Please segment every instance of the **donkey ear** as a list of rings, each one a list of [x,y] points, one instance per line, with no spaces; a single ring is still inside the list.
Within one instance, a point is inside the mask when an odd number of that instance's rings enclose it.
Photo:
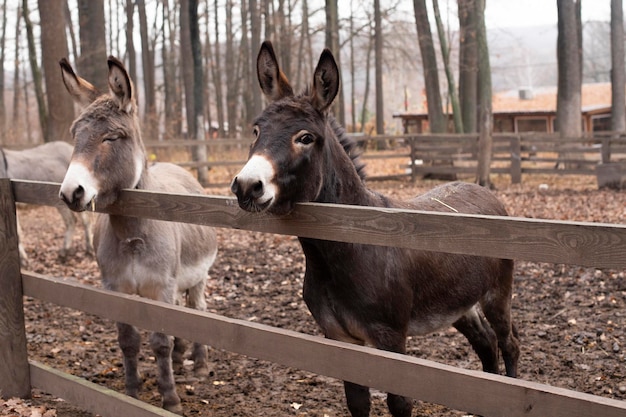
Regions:
[[[287,96],[293,96],[293,90],[284,74],[280,70],[276,56],[272,45],[270,41],[265,41],[261,46],[257,59],[257,74],[260,86],[263,93],[270,101],[275,101]]]
[[[122,62],[113,56],[109,56],[108,61],[109,72],[108,79],[109,87],[112,93],[118,102],[120,110],[130,113],[133,109],[135,105],[134,88],[133,84]]]
[[[62,79],[67,90],[78,104],[85,107],[92,103],[101,93],[96,87],[82,78],[76,75],[70,63],[66,58],[62,58],[59,63],[61,70]]]
[[[323,111],[327,109],[331,105],[339,90],[340,80],[339,70],[332,54],[329,49],[324,49],[314,72],[312,95],[313,104],[318,110]]]

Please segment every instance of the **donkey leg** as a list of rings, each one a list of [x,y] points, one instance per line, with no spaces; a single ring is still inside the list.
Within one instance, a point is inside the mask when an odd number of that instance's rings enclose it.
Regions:
[[[187,346],[186,340],[176,337],[174,339],[174,344],[172,354],[172,360],[173,364],[174,372],[178,374],[182,373],[183,370],[184,356]]]
[[[518,362],[520,354],[520,348],[519,335],[516,326],[512,323],[510,305],[510,299],[506,302],[499,303],[495,302],[486,303],[483,308],[485,315],[496,335],[499,347],[501,351],[506,371],[506,375],[512,377],[517,377]]]
[[[210,373],[208,362],[208,353],[207,348],[205,345],[198,343],[194,343],[193,347],[192,356],[194,363],[194,373],[198,378],[205,379]],[[189,307],[202,311],[206,311],[206,300],[205,295],[206,279],[202,279],[199,283],[189,289],[188,292],[187,303]]]
[[[72,240],[75,228],[76,220],[73,214],[67,207],[63,206],[57,208],[64,222],[65,226],[65,231],[62,249],[58,252],[61,258],[65,258],[69,254],[69,250],[72,244]]]
[[[467,313],[455,322],[453,326],[467,338],[473,349],[479,357],[483,366],[483,371],[491,373],[498,373],[498,356],[496,335],[482,315],[475,306]]]
[[[404,334],[396,332],[392,332],[391,329],[386,329],[383,333],[378,335],[376,347],[383,350],[404,354],[406,353],[406,337]],[[387,393],[387,406],[392,416],[397,417],[411,417],[413,406],[413,401],[411,398],[391,393]]]
[[[486,318],[495,332],[505,365],[507,376],[516,377],[520,352],[518,333],[517,329],[512,321],[511,314],[511,307],[513,276],[513,261],[508,261],[502,274],[498,287],[485,297],[482,304],[482,308]]]
[[[368,387],[345,381],[344,382],[344,389],[347,405],[352,417],[369,417],[371,404],[370,391]]]
[[[172,366],[172,362],[173,338],[161,333],[155,332],[151,334],[150,343],[152,349],[155,355],[158,369],[157,376],[157,383],[159,392],[162,397],[162,407],[167,410],[178,414],[182,414],[181,400],[176,392]]]
[[[92,223],[92,219],[93,214],[85,211],[79,213],[84,230],[85,240],[85,251],[90,254],[94,254],[93,243]]]
[[[138,358],[140,350],[141,338],[140,334],[135,327],[128,324],[117,322],[118,338],[118,342],[124,357],[125,383],[125,388],[126,394],[137,399],[138,392],[142,384],[142,380],[138,370]]]

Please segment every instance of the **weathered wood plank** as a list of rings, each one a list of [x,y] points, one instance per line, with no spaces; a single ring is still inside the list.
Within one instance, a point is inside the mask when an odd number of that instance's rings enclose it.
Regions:
[[[6,179],[0,179],[0,393],[4,398],[13,397],[29,398],[31,390],[27,358],[27,349],[25,329],[21,278],[15,205],[10,181]]]
[[[157,416],[168,417],[174,417],[178,415],[168,411],[112,390],[90,382],[84,379],[60,371],[41,363],[30,361],[30,373],[33,385],[48,393],[65,400],[85,410],[104,417],[118,417],[122,416],[145,417],[153,417]]]
[[[106,211],[117,214],[289,235],[350,242],[511,259],[593,266],[600,268],[626,268],[626,225],[488,216],[427,212],[423,211],[307,203],[299,204],[291,215],[279,217],[266,214],[250,213],[240,210],[234,198],[215,196],[161,194],[137,190],[123,190],[117,203]],[[38,204],[56,203],[58,184],[13,181],[17,201]]]
[[[121,320],[145,329],[162,332],[230,351],[344,380],[348,380],[382,390],[487,416],[523,416],[580,417],[584,416],[623,417],[626,410],[626,402],[599,397],[522,380],[463,369],[411,357],[348,344],[250,322],[229,318],[154,301],[93,288],[79,283],[32,274],[24,274],[24,291],[29,296],[91,313],[117,321]]]

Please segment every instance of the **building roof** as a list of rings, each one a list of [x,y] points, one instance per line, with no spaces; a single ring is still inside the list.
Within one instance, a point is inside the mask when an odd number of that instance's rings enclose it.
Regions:
[[[493,94],[493,112],[496,113],[555,112],[557,100],[557,86],[541,87],[529,89],[511,90]],[[584,84],[581,91],[582,95],[581,106],[583,112],[605,109],[611,107],[611,83],[594,83],[592,84]],[[525,94],[521,91],[526,91],[527,98],[523,99],[519,97]]]
[[[494,114],[518,114],[529,115],[552,114],[556,113],[557,93],[557,86],[550,86],[547,87],[523,88],[494,93],[492,101],[493,111]],[[593,83],[589,84],[583,84],[581,89],[582,97],[581,109],[583,113],[587,113],[610,112],[611,104],[611,83]],[[393,115],[396,117],[414,117],[420,118],[428,117],[426,113],[401,113]],[[524,94],[527,98],[521,98]]]

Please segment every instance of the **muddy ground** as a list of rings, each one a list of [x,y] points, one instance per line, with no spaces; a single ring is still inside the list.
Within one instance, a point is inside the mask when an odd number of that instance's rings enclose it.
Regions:
[[[516,265],[513,307],[513,316],[521,333],[522,353],[519,366],[520,378],[611,398],[626,399],[626,271],[517,261]],[[220,250],[206,289],[209,311],[227,316],[318,335],[318,330],[301,298],[304,260],[295,237],[218,229]],[[212,372],[205,381],[194,380],[190,364],[176,380],[186,416],[347,416],[341,381],[215,349],[209,349]],[[27,339],[30,358],[123,392],[123,369],[113,322],[28,298],[25,302]],[[536,218],[617,223],[626,224],[626,192],[597,190],[594,178],[558,177],[532,177],[522,185],[510,185],[506,179],[496,183],[496,194],[504,200],[511,215]],[[94,259],[84,252],[81,231],[74,238],[74,254],[64,261],[56,256],[62,240],[61,218],[53,208],[29,207],[19,209],[25,234],[23,243],[30,258],[28,269],[40,273],[77,280],[99,286],[98,272]],[[428,336],[411,338],[408,351],[411,355],[469,369],[480,369],[480,363],[464,338],[452,328]],[[0,416],[38,415],[87,417],[94,415],[34,389],[32,401],[0,399]],[[157,406],[160,402],[154,382],[155,367],[144,331],[141,370],[146,381],[141,399]],[[407,197],[434,186],[436,182],[423,182],[413,185],[408,182],[373,183],[369,186],[391,195]],[[462,416],[463,412],[415,400],[414,415],[437,416]],[[383,394],[374,392],[372,416],[388,416]],[[209,189],[209,193],[227,195],[227,189]]]

